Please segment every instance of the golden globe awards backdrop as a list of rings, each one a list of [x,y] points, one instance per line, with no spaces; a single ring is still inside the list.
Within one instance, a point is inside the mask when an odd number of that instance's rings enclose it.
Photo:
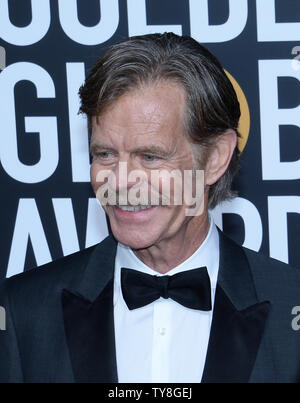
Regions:
[[[79,250],[101,241],[108,233],[105,215],[97,203],[89,185],[89,157],[86,119],[77,114],[79,105],[77,92],[87,72],[109,45],[129,36],[149,33],[170,31],[191,36],[206,46],[219,58],[236,89],[242,108],[240,149],[243,150],[240,174],[233,187],[239,191],[239,197],[216,208],[213,213],[216,222],[224,231],[241,244],[296,266],[300,266],[300,97],[300,0],[0,0],[0,132],[1,184],[0,217],[1,221],[0,272],[1,277],[13,275]]]

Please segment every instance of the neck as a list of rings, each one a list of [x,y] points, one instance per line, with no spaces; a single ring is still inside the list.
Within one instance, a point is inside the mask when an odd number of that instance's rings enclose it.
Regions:
[[[142,262],[155,271],[164,274],[180,264],[189,258],[201,245],[207,236],[209,229],[209,218],[207,213],[200,216],[198,220],[190,220],[182,231],[176,234],[171,238],[165,239],[162,241],[145,249],[140,249],[132,250],[135,254]]]

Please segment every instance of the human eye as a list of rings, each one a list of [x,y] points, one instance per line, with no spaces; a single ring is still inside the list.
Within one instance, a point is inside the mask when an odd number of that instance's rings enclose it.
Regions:
[[[108,150],[104,150],[98,149],[97,150],[93,150],[91,153],[92,155],[93,161],[100,163],[107,164],[113,163],[115,159],[115,155],[112,151]]]
[[[107,159],[111,157],[112,155],[112,153],[108,151],[102,151],[98,153],[98,157],[102,159]]]
[[[157,157],[155,155],[145,154],[144,153],[143,158],[146,162],[152,162],[157,160]]]

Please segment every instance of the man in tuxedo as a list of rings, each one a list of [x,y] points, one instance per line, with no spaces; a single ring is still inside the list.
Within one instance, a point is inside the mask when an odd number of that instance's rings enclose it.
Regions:
[[[216,58],[193,39],[172,34],[155,34],[131,38],[111,47],[92,69],[80,91],[82,112],[88,115],[92,159],[91,168],[91,183],[108,216],[112,234],[99,244],[2,282],[0,303],[6,310],[6,330],[0,333],[0,381],[7,382],[300,382],[300,335],[292,326],[292,308],[300,304],[300,275],[298,270],[239,246],[217,230],[208,212],[221,201],[233,196],[230,187],[238,165],[237,130],[240,114],[239,106],[234,89]],[[185,172],[191,173],[189,186],[183,186],[168,174],[174,173],[186,181]],[[196,192],[196,199],[183,197],[181,203],[175,203],[175,196],[184,196],[191,190]],[[152,202],[151,194],[157,197],[158,203]],[[164,174],[154,181],[155,173]],[[169,187],[163,187],[169,177]],[[193,211],[191,200],[197,205]]]

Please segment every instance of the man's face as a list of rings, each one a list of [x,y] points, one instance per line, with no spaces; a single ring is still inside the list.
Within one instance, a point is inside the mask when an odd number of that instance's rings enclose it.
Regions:
[[[184,170],[193,170],[195,163],[192,148],[186,136],[184,127],[185,97],[184,91],[179,85],[166,82],[150,86],[145,86],[125,94],[119,98],[106,110],[102,113],[99,119],[94,118],[91,142],[91,153],[93,158],[91,168],[91,181],[95,194],[104,181],[99,179],[99,174],[109,169],[116,178],[116,192],[128,192],[136,185],[136,181],[129,181],[128,177],[119,184],[120,176],[124,174],[120,167],[126,166],[128,176],[133,170],[138,170],[146,176],[146,186],[150,195],[153,191],[163,195],[161,180],[158,187],[151,179],[151,173],[164,171],[171,172],[175,170],[183,174]],[[103,206],[109,218],[112,231],[118,241],[135,249],[142,249],[157,245],[166,240],[182,236],[187,236],[188,228],[196,227],[190,225],[191,220],[198,221],[200,216],[186,216],[186,206],[184,202],[179,205],[155,205],[150,208],[143,208],[133,212],[128,206],[109,205]],[[174,200],[174,180],[171,184],[171,199]]]

